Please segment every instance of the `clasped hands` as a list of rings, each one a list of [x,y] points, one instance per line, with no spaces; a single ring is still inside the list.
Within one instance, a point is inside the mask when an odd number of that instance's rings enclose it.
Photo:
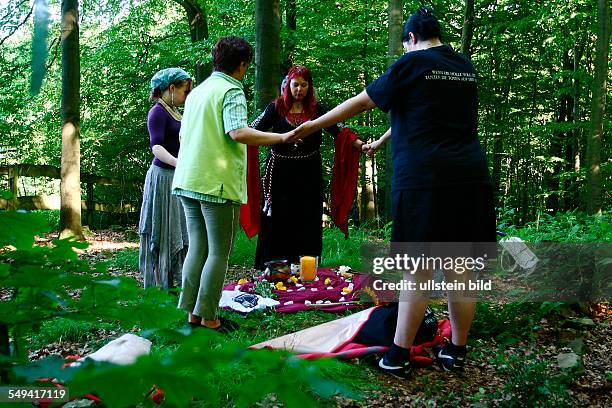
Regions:
[[[283,143],[301,143],[302,139],[320,129],[312,121],[308,121],[291,131],[281,134],[281,139]],[[355,148],[359,149],[369,156],[372,156],[381,145],[380,140],[370,143],[365,143],[358,139],[354,143]]]
[[[313,124],[312,121],[308,121],[291,131],[281,134],[281,139],[283,143],[301,143],[303,138],[304,138],[318,130]]]

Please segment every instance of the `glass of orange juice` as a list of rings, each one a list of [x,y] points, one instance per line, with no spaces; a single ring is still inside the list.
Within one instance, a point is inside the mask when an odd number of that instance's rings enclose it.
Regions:
[[[300,259],[300,277],[305,281],[311,281],[315,280],[317,271],[318,263],[318,257],[308,256],[301,256]]]

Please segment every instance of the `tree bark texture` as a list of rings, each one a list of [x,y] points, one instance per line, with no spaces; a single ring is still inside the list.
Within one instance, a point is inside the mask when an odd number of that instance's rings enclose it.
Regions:
[[[287,72],[294,64],[293,60],[295,51],[296,41],[295,34],[296,36],[297,22],[297,11],[296,0],[287,0],[285,7],[285,17],[287,32],[288,32],[287,39],[285,43],[285,57],[281,69],[281,75]]]
[[[199,42],[208,39],[209,35],[208,28],[208,24],[205,1],[201,0],[199,2],[196,0],[174,0],[183,7],[186,12],[188,20],[190,33],[192,44],[196,45]],[[210,75],[212,71],[212,63],[197,63],[195,68],[196,72],[196,84],[200,83]]]
[[[403,50],[402,46],[403,14],[403,6],[404,0],[390,0],[388,6],[388,25],[389,29],[388,50],[388,67],[401,55]],[[384,209],[384,218],[391,221],[392,215],[392,200],[391,191],[393,172],[391,140],[386,143],[385,150],[385,164]]]
[[[60,191],[61,199],[60,222],[60,237],[74,237],[78,239],[83,239],[81,220],[80,160],[80,57],[78,11],[78,0],[63,0],[62,5],[61,41],[62,49],[62,98],[61,103],[62,125],[61,178]]]
[[[474,26],[474,0],[465,0],[464,21],[462,30],[461,45],[461,52],[467,56],[471,58],[471,44],[473,36]]]
[[[279,74],[280,68],[280,23],[279,0],[256,0],[256,43],[255,51],[256,73],[256,106],[258,110],[262,110],[274,99],[278,96],[278,91],[280,84],[280,78]]]
[[[595,77],[593,95],[593,102],[591,120],[591,130],[587,142],[587,158],[588,162],[587,177],[587,209],[590,214],[597,214],[601,213],[602,205],[602,181],[600,167],[601,157],[601,149],[603,134],[603,122],[606,106],[606,87],[609,51],[610,19],[609,21],[609,4],[608,0],[598,0],[598,27],[595,68]]]

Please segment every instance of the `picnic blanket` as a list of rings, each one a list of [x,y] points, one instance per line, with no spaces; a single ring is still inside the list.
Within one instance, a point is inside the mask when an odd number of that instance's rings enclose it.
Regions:
[[[393,334],[395,330],[393,324],[397,317],[397,305],[373,307],[342,318],[253,345],[251,349],[282,349],[296,353],[299,357],[309,359],[325,357],[333,357],[341,359],[349,359],[386,351],[393,341]],[[447,320],[433,321],[434,329],[431,330],[431,321],[424,320],[415,339],[415,344],[410,351],[410,361],[416,365],[425,366],[434,362],[427,352],[427,349],[444,343],[451,336],[450,322]],[[380,320],[384,320],[388,327],[381,330]],[[395,312],[395,319],[386,317],[392,317]]]
[[[272,292],[276,294],[279,303],[276,307],[276,312],[289,313],[305,310],[311,310],[315,308],[329,312],[341,312],[349,309],[363,307],[362,305],[353,303],[325,306],[325,304],[334,303],[350,302],[359,299],[355,294],[365,287],[369,281],[369,276],[364,274],[343,272],[330,268],[319,268],[317,272],[317,280],[310,282],[289,281],[282,282],[282,286],[271,282],[267,282],[274,288]],[[253,281],[242,283],[235,282],[224,286],[224,291],[234,291],[253,292],[255,288],[255,282],[266,282],[260,277]]]

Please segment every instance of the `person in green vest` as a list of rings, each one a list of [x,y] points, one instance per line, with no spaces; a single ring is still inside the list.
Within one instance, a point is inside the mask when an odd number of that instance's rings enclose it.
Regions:
[[[241,82],[253,58],[253,48],[244,38],[233,36],[220,38],[212,50],[214,71],[209,78],[193,89],[186,101],[180,134],[181,144],[172,186],[173,194],[179,196],[184,208],[190,245],[184,263],[182,274],[182,290],[178,306],[189,313],[189,324],[227,332],[237,329],[237,324],[230,320],[218,318],[217,311],[230,254],[239,220],[239,206],[247,202],[247,188],[246,181],[247,159],[246,145],[270,145],[292,141],[293,132],[282,134],[263,132],[248,127],[247,116],[247,104]]]

